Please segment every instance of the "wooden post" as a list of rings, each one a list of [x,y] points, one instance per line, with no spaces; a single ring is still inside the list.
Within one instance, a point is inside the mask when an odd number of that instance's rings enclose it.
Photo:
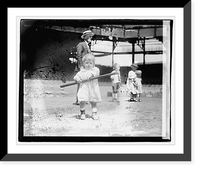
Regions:
[[[112,68],[114,65],[114,51],[117,45],[115,37],[113,37],[112,46]]]
[[[143,48],[143,65],[147,64],[146,63],[145,58],[145,52],[146,54],[145,49],[145,38],[144,36],[143,46],[142,44]]]

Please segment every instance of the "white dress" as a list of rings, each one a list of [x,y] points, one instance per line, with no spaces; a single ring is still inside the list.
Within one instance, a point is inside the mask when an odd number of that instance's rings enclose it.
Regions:
[[[112,86],[113,85],[117,83],[120,83],[121,81],[120,71],[116,71],[118,72],[118,74],[115,74],[110,76],[112,82]],[[116,72],[115,70],[110,73],[115,73]]]
[[[82,101],[89,102],[100,102],[101,100],[100,90],[99,87],[98,83],[98,79],[94,79],[96,80],[93,80],[86,82],[80,84],[80,87],[77,94],[79,103],[80,102]],[[81,80],[85,80],[89,78],[90,78],[91,74],[93,74],[93,76],[99,76],[100,72],[98,68],[96,67],[95,67],[90,70],[82,69],[75,75],[74,80],[80,79],[81,77]]]
[[[127,81],[127,85],[126,83],[127,89],[128,89],[130,93],[135,94],[137,93],[136,88],[136,87],[133,83],[135,80],[136,76],[135,72],[131,70],[130,72],[129,70]]]

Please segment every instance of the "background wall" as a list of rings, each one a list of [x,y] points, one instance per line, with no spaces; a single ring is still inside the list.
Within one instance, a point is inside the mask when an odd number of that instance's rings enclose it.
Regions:
[[[76,64],[72,62],[68,59],[74,56],[74,51],[77,44],[81,41],[80,34],[71,33],[67,32],[62,32],[53,30],[45,29],[37,29],[33,27],[22,27],[21,30],[20,48],[21,66],[22,73],[25,78],[40,79],[58,80],[62,80],[63,82],[68,81],[72,81],[75,74],[75,68]],[[143,72],[142,76],[143,80],[143,84],[162,84],[162,64],[149,64],[147,65],[139,65],[139,69]],[[121,72],[122,82],[125,83],[127,77],[128,71],[131,69],[128,67],[121,67]],[[112,67],[107,66],[97,65],[100,70],[101,74],[105,74],[112,71]],[[110,82],[110,77],[106,77],[98,80],[101,82]]]

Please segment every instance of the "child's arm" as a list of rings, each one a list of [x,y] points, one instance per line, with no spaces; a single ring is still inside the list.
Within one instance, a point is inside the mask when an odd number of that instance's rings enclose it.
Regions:
[[[81,83],[82,81],[82,79],[79,73],[79,71],[74,77],[74,79],[76,82]]]
[[[99,68],[95,67],[90,71],[88,79],[89,78],[95,77],[100,75],[100,71]]]
[[[134,78],[132,82],[134,86],[138,87],[138,84],[136,78],[135,80]]]

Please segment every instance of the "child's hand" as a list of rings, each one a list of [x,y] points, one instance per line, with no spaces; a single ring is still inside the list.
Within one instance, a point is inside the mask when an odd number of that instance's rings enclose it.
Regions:
[[[129,78],[129,81],[132,83],[134,83],[134,79],[133,78]]]
[[[91,73],[88,75],[88,79],[92,79],[90,78],[94,77],[94,75],[95,74]]]
[[[82,81],[83,80],[79,77],[76,78],[77,83],[81,83]]]

